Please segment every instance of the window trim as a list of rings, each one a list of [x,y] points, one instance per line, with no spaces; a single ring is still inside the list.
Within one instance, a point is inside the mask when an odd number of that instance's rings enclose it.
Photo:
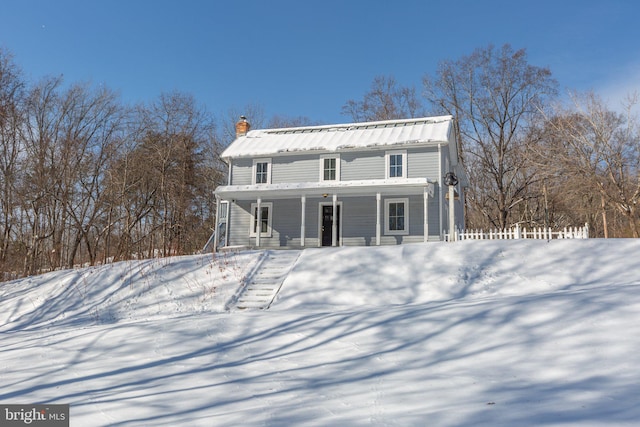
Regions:
[[[261,158],[259,159],[254,159],[252,169],[252,184],[256,185],[267,184],[271,184],[272,168],[272,158]],[[266,162],[267,166],[267,178],[265,183],[258,183],[256,179],[257,177],[257,164]]]
[[[341,180],[340,175],[340,154],[327,154],[320,156],[319,179],[320,182],[335,182]],[[335,180],[328,180],[324,179],[324,174],[325,170],[324,167],[324,163],[326,159],[336,159],[336,176]]]
[[[398,179],[407,178],[408,163],[407,162],[407,150],[396,150],[392,151],[385,151],[385,167],[386,165],[385,174],[385,179]],[[390,170],[391,165],[390,164],[390,160],[391,156],[396,156],[401,154],[402,158],[402,176],[391,177]]]
[[[391,199],[385,199],[384,214],[384,223],[385,235],[409,235],[409,198],[393,198]],[[389,225],[389,212],[391,203],[404,203],[404,230],[390,230]]]
[[[267,226],[267,232],[260,232],[260,237],[272,237],[273,202],[261,202],[260,207],[268,209]],[[249,232],[250,237],[256,237],[258,234],[254,228],[255,220],[256,222],[255,212],[259,203],[251,203],[250,211],[250,215]]]

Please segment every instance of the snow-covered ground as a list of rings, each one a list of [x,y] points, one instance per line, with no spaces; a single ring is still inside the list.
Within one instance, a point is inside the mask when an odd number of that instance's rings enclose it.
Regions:
[[[261,255],[256,251],[127,262],[79,270],[63,271],[0,284],[0,403],[70,403],[72,426],[351,426],[374,425],[403,426],[640,426],[640,240],[589,240],[555,241],[473,241],[374,248],[305,249],[269,311],[224,311],[225,304],[234,296]]]

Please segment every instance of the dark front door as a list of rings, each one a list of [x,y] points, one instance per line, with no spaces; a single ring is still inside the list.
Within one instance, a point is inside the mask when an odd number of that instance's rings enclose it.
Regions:
[[[321,229],[322,239],[322,246],[332,246],[332,232],[333,210],[333,205],[323,205],[322,208],[322,225]],[[337,243],[339,246],[340,233],[339,235],[340,225],[340,206],[337,206],[336,227],[337,225]]]

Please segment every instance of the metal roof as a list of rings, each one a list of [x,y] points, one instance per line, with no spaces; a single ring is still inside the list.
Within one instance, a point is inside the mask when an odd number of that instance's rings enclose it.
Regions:
[[[412,144],[441,143],[448,143],[453,120],[452,116],[431,117],[397,120],[316,126],[274,129],[253,130],[238,138],[226,148],[220,157],[225,158],[267,156],[283,153],[314,151],[324,151],[333,152],[342,150],[351,149]]]

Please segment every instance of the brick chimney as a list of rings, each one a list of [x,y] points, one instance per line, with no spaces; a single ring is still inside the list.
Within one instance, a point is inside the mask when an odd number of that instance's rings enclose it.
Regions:
[[[236,131],[236,138],[246,135],[250,128],[250,125],[245,116],[240,116],[240,120],[236,123],[235,127]]]

